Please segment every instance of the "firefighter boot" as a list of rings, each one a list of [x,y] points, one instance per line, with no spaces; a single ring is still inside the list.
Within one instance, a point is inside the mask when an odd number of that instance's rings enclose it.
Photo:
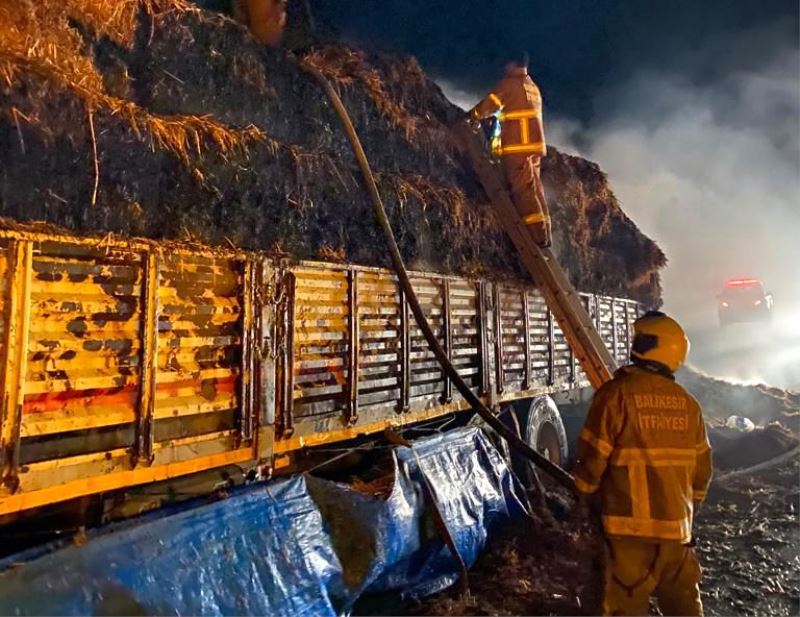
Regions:
[[[527,224],[528,230],[535,243],[542,248],[547,248],[551,246],[551,233],[549,221],[542,221],[540,222]]]

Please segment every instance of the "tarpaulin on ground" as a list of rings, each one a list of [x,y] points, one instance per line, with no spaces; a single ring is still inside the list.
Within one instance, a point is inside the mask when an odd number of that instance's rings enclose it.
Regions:
[[[395,478],[389,497],[363,495],[342,484],[302,476],[251,487],[221,501],[93,534],[85,544],[56,549],[0,573],[0,614],[184,614],[213,615],[248,614],[292,615],[299,614],[329,615],[346,614],[362,593],[395,589],[423,596],[451,584],[457,578],[457,564],[431,523],[432,500],[424,494],[421,472],[427,476],[461,557],[469,565],[474,562],[492,525],[522,511],[514,492],[510,474],[502,458],[479,429],[460,429],[394,450]],[[23,555],[8,562],[25,560]]]
[[[441,590],[457,580],[460,568],[435,527],[431,508],[438,507],[461,557],[468,567],[473,564],[484,545],[489,529],[495,524],[521,514],[524,509],[515,495],[511,474],[500,454],[481,430],[473,428],[448,432],[416,442],[411,448],[401,447],[394,450],[395,480],[388,497],[378,498],[358,492],[344,485],[309,478],[309,489],[330,526],[330,536],[342,563],[344,583],[356,594],[400,590],[409,595],[422,596]],[[425,494],[422,473],[426,476],[435,494],[435,506]]]
[[[215,615],[243,614],[280,615],[294,614],[335,615],[331,600],[341,568],[331,546],[319,512],[308,494],[303,476],[238,493],[231,498],[114,532],[97,535],[81,546],[72,546],[52,552],[23,566],[7,570],[0,577],[0,614],[77,615],[110,614],[192,614]]]

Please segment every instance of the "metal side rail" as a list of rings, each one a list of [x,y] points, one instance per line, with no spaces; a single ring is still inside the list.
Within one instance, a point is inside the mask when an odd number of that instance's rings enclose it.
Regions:
[[[482,142],[464,121],[454,127],[454,133],[471,162],[493,207],[497,219],[516,247],[525,267],[540,290],[593,387],[597,389],[611,379],[617,363],[604,343],[582,301],[550,250],[541,248],[534,242],[511,200],[504,180],[489,157]]]

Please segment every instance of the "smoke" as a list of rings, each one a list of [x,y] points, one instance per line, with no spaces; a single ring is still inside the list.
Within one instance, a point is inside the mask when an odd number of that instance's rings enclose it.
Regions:
[[[480,101],[481,95],[477,93],[465,90],[450,80],[444,77],[435,77],[431,77],[441,89],[450,102],[456,105],[465,111],[470,109]]]
[[[780,26],[741,34],[737,38],[714,42],[714,52],[729,48],[752,54],[742,68],[703,81],[683,72],[644,72],[597,98],[598,120],[588,130],[570,121],[556,122],[551,135],[578,153],[599,162],[627,214],[662,247],[670,261],[663,273],[665,310],[679,319],[694,340],[689,362],[706,371],[740,381],[759,382],[790,388],[800,388],[800,55],[795,41],[790,45],[778,46]],[[718,294],[727,278],[758,277],[774,297],[775,307],[772,325],[738,324],[721,330],[717,325]]]
[[[589,146],[579,148],[581,154],[598,161],[611,180],[612,185],[626,212],[663,247],[671,263],[664,273],[665,307],[695,328],[713,320],[716,307],[715,295],[727,278],[746,276],[760,277],[775,296],[776,304],[788,306],[800,300],[800,277],[796,274],[800,258],[800,208],[797,201],[800,194],[800,84],[797,51],[783,51],[758,70],[737,73],[715,82],[696,85],[678,75],[648,74],[636,77],[616,92],[599,98],[600,105],[612,106],[613,112],[584,136]]]

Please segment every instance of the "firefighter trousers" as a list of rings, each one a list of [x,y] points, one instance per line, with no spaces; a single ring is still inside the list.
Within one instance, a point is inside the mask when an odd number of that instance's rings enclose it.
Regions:
[[[526,223],[535,242],[544,247],[549,246],[551,242],[551,224],[540,174],[541,159],[539,156],[507,155],[502,158],[503,170],[510,188],[513,202],[520,216]]]
[[[699,587],[701,570],[693,548],[676,542],[650,542],[634,538],[608,538],[603,615],[648,615],[650,595],[655,595],[661,612],[667,616],[702,616],[703,612]]]

